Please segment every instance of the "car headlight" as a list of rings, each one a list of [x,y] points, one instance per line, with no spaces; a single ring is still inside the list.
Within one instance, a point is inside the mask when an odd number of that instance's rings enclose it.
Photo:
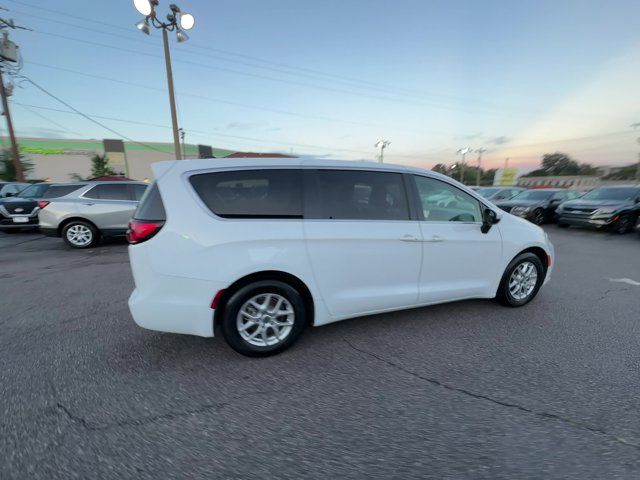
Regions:
[[[512,211],[514,213],[528,213],[531,209],[531,207],[514,207]]]
[[[606,208],[603,208],[597,209],[594,213],[598,215],[603,214],[610,214],[614,213],[617,209],[615,208],[610,207]]]

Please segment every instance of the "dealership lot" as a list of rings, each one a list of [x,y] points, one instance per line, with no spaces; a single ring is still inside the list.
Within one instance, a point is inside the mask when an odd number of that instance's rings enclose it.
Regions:
[[[163,334],[139,329],[132,321],[125,302],[133,287],[125,244],[114,241],[87,251],[68,251],[60,240],[26,233],[0,235],[0,387],[0,478],[184,478],[359,478],[370,477],[393,478],[637,478],[640,474],[640,398],[639,391],[640,345],[640,239],[636,234],[623,235],[546,226],[559,256],[553,278],[531,305],[511,310],[489,301],[469,301],[351,320],[307,331],[296,346],[279,356],[254,360],[236,354],[221,340]]]

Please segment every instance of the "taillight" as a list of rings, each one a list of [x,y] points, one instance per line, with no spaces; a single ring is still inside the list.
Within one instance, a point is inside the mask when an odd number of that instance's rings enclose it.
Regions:
[[[165,222],[142,221],[136,220],[131,220],[129,223],[129,227],[126,234],[128,242],[131,244],[137,244],[145,241],[151,238],[161,229]]]
[[[37,206],[38,204],[38,208],[42,209],[46,207],[51,202],[47,201],[38,201]]]

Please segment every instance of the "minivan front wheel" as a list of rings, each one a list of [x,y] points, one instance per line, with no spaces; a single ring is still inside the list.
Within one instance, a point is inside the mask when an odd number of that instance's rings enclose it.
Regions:
[[[499,302],[507,306],[516,307],[523,306],[534,298],[538,292],[544,280],[545,272],[541,261],[534,253],[524,253],[517,256],[508,266],[502,278],[496,297]]]
[[[232,348],[242,354],[250,356],[266,356],[280,353],[294,343],[303,330],[307,322],[305,306],[303,299],[296,289],[285,283],[278,281],[258,281],[242,288],[233,294],[225,306],[221,324],[223,336]]]
[[[73,221],[64,226],[62,232],[62,236],[66,245],[70,247],[79,249],[92,247],[97,243],[98,237],[98,233],[95,227],[91,223],[80,221]]]

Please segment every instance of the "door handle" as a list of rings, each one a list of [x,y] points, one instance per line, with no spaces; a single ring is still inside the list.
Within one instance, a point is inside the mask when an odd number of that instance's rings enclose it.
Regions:
[[[95,204],[93,203],[83,203],[83,205],[89,206],[93,206]]]
[[[444,240],[443,238],[437,235],[432,235],[431,237],[424,240],[425,242],[434,243],[443,242]]]
[[[417,237],[408,234],[401,237],[400,240],[406,242],[418,242],[420,241]]]

